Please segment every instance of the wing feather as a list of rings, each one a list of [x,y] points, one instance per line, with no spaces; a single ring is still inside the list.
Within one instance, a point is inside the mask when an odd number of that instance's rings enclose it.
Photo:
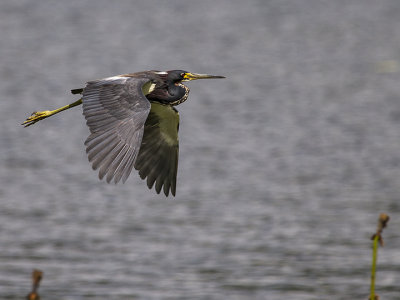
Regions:
[[[128,177],[132,169],[132,165],[137,158],[142,140],[145,123],[151,107],[150,103],[145,96],[143,92],[143,86],[151,80],[147,78],[127,77],[117,76],[111,78],[89,82],[83,91],[83,113],[86,119],[91,135],[85,141],[88,158],[92,165],[93,169],[99,169],[99,179],[106,177],[107,183],[114,179],[115,184],[122,178],[124,182]]]
[[[102,161],[100,166],[99,173],[99,178],[102,179],[110,172],[111,174],[111,170],[110,167],[112,163],[116,158],[124,146],[124,142],[119,141],[112,149],[105,157]],[[105,180],[109,183],[110,182],[112,177],[111,178],[107,176]]]
[[[140,150],[134,166],[139,172],[140,177],[144,180],[147,176],[147,184],[150,189],[155,184],[156,193],[160,193],[162,189],[167,197],[170,191],[175,197],[176,189],[176,181],[178,161],[179,143],[178,139],[179,119],[179,114],[174,108],[170,106],[152,102],[150,111],[144,127],[144,134]]]

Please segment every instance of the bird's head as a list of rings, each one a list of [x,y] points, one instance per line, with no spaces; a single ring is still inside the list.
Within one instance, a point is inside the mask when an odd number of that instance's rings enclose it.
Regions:
[[[151,71],[159,78],[161,82],[150,94],[146,95],[147,98],[152,101],[172,105],[177,105],[183,102],[187,99],[189,92],[189,88],[181,83],[184,82],[199,79],[226,78],[222,76],[203,74],[192,73],[182,70],[171,70],[169,71]]]

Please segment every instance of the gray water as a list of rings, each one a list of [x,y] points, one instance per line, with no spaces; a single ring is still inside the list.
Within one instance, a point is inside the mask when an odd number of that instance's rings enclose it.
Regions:
[[[368,294],[371,248],[370,236],[374,232],[379,213],[386,212],[392,217],[384,233],[385,247],[379,250],[377,290],[383,300],[400,299],[400,23],[400,4],[398,0],[276,1],[206,1],[8,0],[0,2],[0,144],[0,299],[22,299],[30,290],[30,273],[34,267],[45,271],[40,290],[41,299],[273,299],[366,299]],[[19,125],[32,111],[56,108],[77,100],[68,90],[81,87],[88,80],[150,69],[183,69],[194,72],[225,75],[228,79],[192,82],[190,99],[178,107],[181,117],[177,197],[165,197],[149,190],[134,172],[125,185],[109,185],[99,180],[87,161],[83,143],[89,133],[79,106],[28,128]]]

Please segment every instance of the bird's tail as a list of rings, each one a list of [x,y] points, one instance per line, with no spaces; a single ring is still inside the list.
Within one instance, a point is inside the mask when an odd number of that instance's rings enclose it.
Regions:
[[[73,94],[82,94],[83,90],[83,88],[78,88],[80,89],[72,89],[71,92]]]

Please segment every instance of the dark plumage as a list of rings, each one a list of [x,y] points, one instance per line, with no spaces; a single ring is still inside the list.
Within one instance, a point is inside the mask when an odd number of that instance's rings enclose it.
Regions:
[[[178,139],[179,119],[178,111],[173,107],[187,100],[189,89],[181,82],[198,79],[209,78],[225,78],[221,76],[195,74],[180,70],[165,71],[147,71],[115,76],[88,82],[84,88],[70,90],[74,94],[82,94],[82,98],[71,104],[53,111],[35,112],[22,125],[29,126],[41,120],[76,105],[83,104],[83,113],[86,119],[90,134],[85,142],[88,158],[95,170],[99,169],[99,178],[118,183],[121,179],[124,183],[134,167],[142,179],[147,178],[147,184],[150,189],[154,186],[158,194],[163,189],[165,195],[176,194],[176,183],[179,143]]]

